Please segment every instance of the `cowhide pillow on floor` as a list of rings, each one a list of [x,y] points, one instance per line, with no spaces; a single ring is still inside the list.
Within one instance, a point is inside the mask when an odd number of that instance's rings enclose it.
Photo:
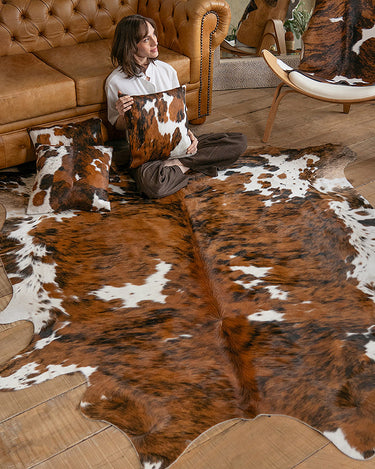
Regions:
[[[60,146],[38,145],[36,150],[37,154],[37,173],[27,209],[27,214],[40,214],[52,212],[59,212],[73,209],[89,211],[110,211],[110,204],[107,191],[109,179],[109,173],[112,156],[112,148],[100,146],[88,147],[79,149],[75,146]]]
[[[171,157],[180,157],[187,156],[186,151],[190,145],[191,141],[188,135],[188,127],[185,102],[185,87],[180,87],[167,91],[148,95],[134,96],[134,103],[131,109],[125,113],[125,118],[131,155],[131,160],[130,167],[135,168],[150,160],[162,160]]]
[[[102,132],[102,121],[98,118],[92,118],[81,122],[77,122],[61,125],[55,125],[51,127],[35,127],[29,130],[29,135],[34,147],[40,144],[47,145],[75,145],[81,147],[103,145],[104,143]]]

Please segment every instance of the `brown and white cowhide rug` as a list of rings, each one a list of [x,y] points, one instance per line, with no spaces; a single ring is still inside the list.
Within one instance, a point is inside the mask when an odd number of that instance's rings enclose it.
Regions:
[[[113,423],[131,438],[146,467],[162,468],[176,459],[191,441],[214,424],[236,417],[251,419],[259,414],[283,414],[295,417],[323,433],[347,455],[359,459],[372,457],[375,447],[375,212],[344,178],[343,168],[353,155],[345,148],[330,145],[299,150],[260,149],[241,158],[233,168],[220,172],[217,178],[193,177],[187,188],[168,198],[154,201],[142,199],[125,173],[111,178],[111,213],[66,212],[58,215],[26,216],[25,211],[34,176],[15,172],[2,176],[0,199],[9,212],[3,229],[1,257],[14,289],[14,297],[0,316],[0,323],[28,319],[35,325],[35,337],[30,346],[1,369],[0,389],[17,390],[73,371],[82,371],[90,383],[80,407],[87,416]]]

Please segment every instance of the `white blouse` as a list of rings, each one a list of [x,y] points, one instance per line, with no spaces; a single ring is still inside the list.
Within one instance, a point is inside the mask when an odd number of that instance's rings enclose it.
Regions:
[[[132,96],[155,93],[169,90],[180,86],[176,71],[172,66],[160,60],[156,60],[148,65],[146,73],[138,77],[127,78],[118,66],[108,77],[105,84],[105,90],[107,98],[108,114],[108,120],[114,126],[119,116],[115,106],[118,99],[118,92]]]

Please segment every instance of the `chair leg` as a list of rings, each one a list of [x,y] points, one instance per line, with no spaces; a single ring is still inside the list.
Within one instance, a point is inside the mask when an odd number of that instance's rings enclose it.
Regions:
[[[267,143],[270,137],[273,125],[280,102],[285,95],[292,92],[296,91],[292,89],[288,89],[283,92],[281,91],[285,83],[281,82],[277,87],[274,96],[267,121],[265,131],[262,140],[265,143]]]
[[[347,103],[343,104],[343,112],[346,114],[348,114],[350,110],[351,105],[350,103]]]

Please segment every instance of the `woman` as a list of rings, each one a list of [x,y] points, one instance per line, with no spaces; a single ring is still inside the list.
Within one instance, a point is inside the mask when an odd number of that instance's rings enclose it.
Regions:
[[[156,26],[153,20],[139,15],[131,15],[122,19],[117,25],[112,46],[111,58],[113,63],[117,67],[109,76],[106,81],[106,90],[109,122],[118,130],[125,130],[124,113],[130,109],[133,103],[133,96],[160,92],[169,90],[180,86],[176,71],[168,64],[157,59],[159,53]],[[176,158],[165,160],[152,160],[131,171],[139,190],[151,198],[159,198],[172,194],[188,184],[189,177],[186,173],[190,169],[215,177],[218,169],[224,169],[236,161],[246,148],[246,137],[239,133],[226,133],[203,135],[197,139],[189,129],[191,144],[187,150],[191,157],[184,157],[182,161]],[[119,92],[124,95],[118,99]]]

